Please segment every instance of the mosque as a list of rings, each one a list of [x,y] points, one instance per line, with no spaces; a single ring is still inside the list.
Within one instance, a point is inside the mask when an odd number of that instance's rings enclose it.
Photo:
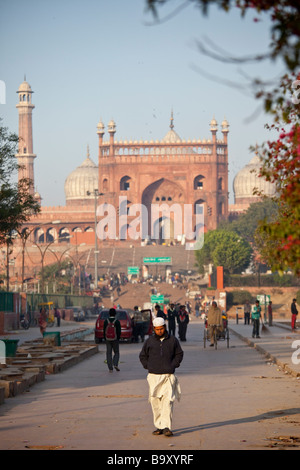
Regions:
[[[30,232],[30,240],[32,244],[52,244],[56,246],[67,243],[77,247],[84,245],[92,248],[95,252],[95,264],[98,247],[104,244],[123,245],[127,243],[140,245],[144,243],[155,245],[185,243],[184,209],[189,205],[190,225],[193,234],[216,229],[221,221],[227,220],[230,212],[238,213],[247,209],[251,203],[259,199],[252,194],[254,186],[267,195],[272,195],[274,190],[271,184],[258,177],[260,163],[257,155],[236,175],[233,184],[235,203],[230,207],[228,201],[228,142],[229,124],[225,118],[221,124],[221,139],[218,135],[218,122],[213,118],[210,123],[210,135],[208,139],[183,140],[174,129],[173,113],[171,115],[169,129],[161,140],[141,141],[116,140],[117,127],[113,119],[107,124],[107,138],[102,120],[97,124],[98,152],[97,164],[92,160],[88,150],[83,162],[66,177],[64,188],[66,201],[65,206],[51,207],[42,207],[39,215],[32,217],[26,225]],[[37,157],[33,152],[32,112],[34,108],[31,87],[26,80],[18,88],[19,146],[16,157],[22,166],[19,172],[19,178],[26,177],[32,181],[31,192],[41,203],[42,197],[35,190],[34,161]],[[113,237],[108,235],[109,217],[106,208],[114,208],[116,225]],[[139,218],[140,230],[137,230],[137,207],[145,208],[144,226]],[[175,208],[182,217],[179,231],[175,226]],[[164,206],[166,212],[153,211],[154,206]],[[201,207],[201,223],[197,217],[197,207]],[[98,235],[102,226],[102,238]],[[99,205],[103,210],[99,212]]]

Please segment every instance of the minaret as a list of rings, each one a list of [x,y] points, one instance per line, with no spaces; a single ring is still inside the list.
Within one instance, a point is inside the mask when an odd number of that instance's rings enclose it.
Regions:
[[[18,93],[19,101],[16,106],[19,114],[19,143],[18,152],[16,155],[20,167],[18,177],[19,181],[24,178],[30,180],[31,184],[29,190],[30,194],[34,195],[34,160],[36,156],[33,152],[32,122],[32,111],[35,107],[32,103],[32,91],[30,85],[27,83],[25,78],[24,82],[20,86],[17,92]]]

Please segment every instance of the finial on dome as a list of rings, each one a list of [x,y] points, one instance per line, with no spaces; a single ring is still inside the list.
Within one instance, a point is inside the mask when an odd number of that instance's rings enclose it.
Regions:
[[[174,127],[174,123],[172,122],[174,122],[173,111],[172,109],[171,114],[170,123],[170,127],[171,131]]]
[[[229,131],[229,124],[227,120],[226,119],[225,117],[224,120],[222,122],[222,132],[224,133],[228,133]]]
[[[215,118],[214,116],[210,123],[210,130],[213,131],[217,131],[217,122]]]
[[[90,158],[89,145],[88,143],[87,146],[87,158]]]

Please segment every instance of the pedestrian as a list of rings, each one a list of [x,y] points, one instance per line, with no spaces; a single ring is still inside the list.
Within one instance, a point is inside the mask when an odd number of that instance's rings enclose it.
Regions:
[[[247,323],[249,326],[250,322],[251,305],[249,301],[249,300],[246,300],[246,302],[244,306],[244,322],[245,326]]]
[[[61,315],[59,310],[55,307],[54,310],[54,317],[56,318],[57,322],[57,327],[60,327]]]
[[[260,322],[261,316],[261,308],[259,302],[259,300],[256,300],[255,305],[252,310],[252,317],[253,327],[252,338],[257,337],[255,338],[260,338],[259,333]]]
[[[109,372],[113,372],[113,366],[116,371],[120,371],[119,366],[120,355],[119,348],[119,342],[121,335],[121,326],[120,322],[116,317],[116,310],[113,308],[109,308],[109,317],[105,320],[103,329],[104,337],[106,344],[106,356],[107,364]]]
[[[268,308],[268,322],[269,326],[273,326],[272,324],[273,318],[272,303],[272,301],[269,301]]]
[[[189,316],[186,310],[184,305],[181,305],[179,311],[177,319],[178,327],[178,332],[180,341],[186,341],[186,338],[187,326],[189,322]]]
[[[165,321],[167,317],[166,315],[160,307],[159,303],[158,305],[157,303],[155,306],[156,317],[160,317],[164,319]]]
[[[132,319],[133,331],[133,342],[139,342],[139,336],[141,337],[141,341],[144,342],[145,333],[144,329],[144,325],[142,313],[137,305],[136,307],[135,305]]]
[[[214,333],[217,328],[217,332],[223,329],[223,322],[221,309],[217,306],[217,302],[213,301],[208,311],[207,318],[207,325],[209,330],[210,340],[210,346],[214,346]]]
[[[198,298],[195,303],[195,314],[197,319],[199,316],[200,308],[200,304],[198,300]]]
[[[46,330],[47,326],[47,316],[46,311],[43,307],[42,309],[41,307],[40,312],[38,319],[38,323],[40,328],[40,331],[42,335],[43,336]]]
[[[149,387],[149,400],[152,409],[154,425],[156,428],[152,435],[159,435],[163,434],[168,437],[173,436],[172,428],[173,408],[175,398],[179,401],[181,393],[179,382],[175,374],[175,369],[179,367],[183,357],[183,351],[177,338],[169,334],[166,328],[165,320],[161,317],[158,317],[153,320],[154,335],[150,336],[145,342],[139,356],[141,362],[143,366],[148,372],[147,379]]]
[[[297,328],[296,325],[296,321],[298,313],[296,302],[296,299],[294,298],[291,305],[291,310],[292,318],[291,323],[292,331],[293,331]]]
[[[175,336],[176,328],[176,326],[177,312],[176,312],[174,303],[172,303],[171,302],[170,307],[167,312],[168,326],[168,328],[169,334]]]

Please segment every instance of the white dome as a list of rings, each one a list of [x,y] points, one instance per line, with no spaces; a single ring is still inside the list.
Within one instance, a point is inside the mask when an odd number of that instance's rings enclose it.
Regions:
[[[94,199],[94,190],[98,188],[98,168],[96,164],[92,161],[88,155],[81,165],[76,168],[66,179],[64,188],[65,190],[66,201],[70,201],[79,200],[86,199],[84,200]]]
[[[28,93],[26,92],[32,93],[32,91],[31,87],[27,81],[25,79],[24,81],[19,87],[18,92],[22,92],[21,93],[25,92]]]
[[[255,188],[265,196],[271,197],[276,193],[275,185],[267,181],[263,177],[259,177],[260,170],[262,163],[257,153],[246,166],[241,170],[237,174],[234,179],[233,186],[235,198],[235,202],[238,203],[240,199],[256,199],[260,196],[252,194]]]

